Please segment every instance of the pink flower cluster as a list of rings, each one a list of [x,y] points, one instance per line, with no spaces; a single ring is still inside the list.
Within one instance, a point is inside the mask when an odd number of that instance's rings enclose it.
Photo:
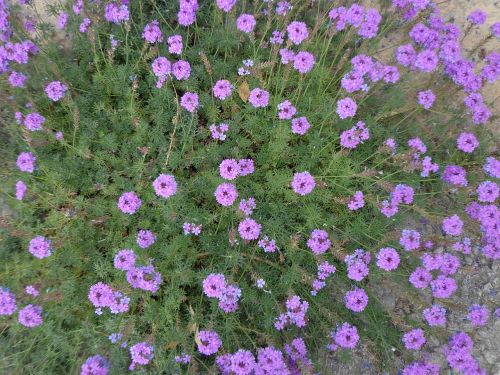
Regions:
[[[364,196],[362,191],[356,191],[349,201],[347,205],[349,210],[354,211],[360,209],[365,206]]]
[[[154,347],[146,342],[140,342],[131,346],[129,350],[131,357],[131,363],[129,367],[130,371],[134,370],[137,366],[144,366],[150,363],[154,356]]]
[[[331,245],[331,241],[330,241],[328,233],[326,231],[319,229],[314,229],[311,234],[307,242],[307,245],[311,250],[314,254],[318,255],[323,253],[327,251]]]
[[[204,294],[208,297],[213,298],[217,298],[219,302],[218,306],[226,313],[228,313],[236,311],[238,307],[238,301],[241,296],[241,290],[235,285],[228,285],[225,278],[223,274],[210,274],[204,279],[203,284],[203,288]]]
[[[274,239],[271,239],[267,236],[265,236],[259,240],[258,243],[259,248],[263,249],[265,253],[273,252],[273,253],[277,251],[278,249],[276,245],[276,243]]]
[[[80,375],[107,375],[109,371],[109,364],[108,360],[104,357],[100,355],[95,355],[86,359],[86,360],[82,365],[80,371]]]
[[[448,362],[448,364],[453,370],[467,373],[486,374],[485,370],[481,368],[477,360],[473,358],[472,354],[473,346],[473,342],[469,335],[464,332],[460,331],[450,337],[448,344],[443,347],[443,352]]]
[[[196,20],[196,13],[198,9],[198,0],[180,0],[179,3],[180,8],[178,14],[177,13],[178,23],[182,26],[189,26],[193,24]]]
[[[286,303],[287,312],[279,315],[276,320],[274,324],[275,328],[279,331],[283,330],[287,325],[295,325],[300,328],[304,327],[307,323],[306,315],[309,305],[307,301],[303,300],[298,296],[294,295],[287,300]]]
[[[242,159],[238,160],[232,159],[224,159],[219,166],[219,170],[221,177],[227,180],[233,180],[240,176],[245,176],[253,173],[255,169],[253,159]]]

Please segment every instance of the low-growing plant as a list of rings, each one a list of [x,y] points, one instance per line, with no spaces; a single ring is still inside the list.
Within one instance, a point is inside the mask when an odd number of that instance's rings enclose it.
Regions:
[[[472,339],[465,331],[453,332],[446,326],[447,315],[453,308],[467,316],[466,308],[449,302],[458,287],[454,277],[466,257],[486,257],[490,263],[499,259],[499,213],[497,205],[500,162],[493,154],[499,132],[489,125],[497,121],[479,90],[500,77],[500,53],[486,51],[481,40],[471,56],[480,56],[482,65],[475,65],[460,45],[463,35],[484,23],[484,12],[472,12],[465,33],[441,17],[434,2],[410,0],[383,1],[364,6],[348,1],[259,1],[214,0],[76,2],[49,7],[49,17],[33,17],[34,7],[0,5],[2,36],[0,64],[2,95],[2,196],[8,206],[1,218],[0,308],[2,372],[10,374],[122,374],[130,369],[149,373],[298,374],[324,373],[318,361],[325,349],[342,358],[370,353],[379,371],[438,374],[440,366],[426,357],[429,335],[439,338],[446,360],[441,367],[472,374],[485,373],[472,354]],[[418,315],[401,313],[386,304],[379,291],[401,294],[419,310]],[[467,315],[473,326],[486,325],[493,304],[479,299]],[[493,25],[488,40],[500,37],[500,22]]]

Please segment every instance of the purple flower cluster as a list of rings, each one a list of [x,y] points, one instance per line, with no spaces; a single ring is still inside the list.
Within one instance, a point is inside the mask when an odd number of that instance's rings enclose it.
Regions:
[[[124,213],[129,214],[133,214],[141,207],[142,203],[141,199],[137,196],[135,192],[126,192],[121,195],[118,200],[117,204],[119,209]]]
[[[131,363],[128,370],[134,370],[138,366],[144,366],[150,363],[154,356],[154,350],[153,346],[145,342],[139,342],[130,347]]]
[[[368,266],[371,260],[371,254],[363,249],[356,249],[354,253],[345,257],[344,260],[347,266],[347,275],[349,279],[357,281],[361,281],[368,275],[369,271]]]
[[[349,8],[341,7],[330,9],[329,16],[330,20],[337,31],[341,31],[351,26],[357,29],[357,34],[364,39],[371,39],[377,35],[380,23],[382,18],[378,10],[374,8],[364,9],[361,5],[354,3]]]
[[[218,335],[215,331],[202,330],[198,332],[197,339],[197,344],[199,352],[205,355],[211,355],[216,353],[222,345],[222,341],[220,339]]]
[[[199,236],[201,232],[202,226],[203,225],[199,224],[185,222],[183,225],[183,231],[185,235],[192,234],[196,236]]]
[[[316,185],[316,183],[313,177],[309,172],[305,171],[306,172],[299,172],[294,174],[291,184],[291,186],[295,193],[300,194],[298,195],[304,196],[311,193]]]
[[[221,183],[216,189],[214,193],[217,202],[223,206],[230,206],[234,203],[238,196],[238,194],[235,185],[228,183]]]
[[[356,191],[352,197],[349,201],[347,205],[348,209],[352,211],[355,211],[364,207],[365,203],[364,199],[364,195],[362,191]]]
[[[16,311],[17,307],[15,296],[15,295],[8,290],[8,289],[0,287],[0,316],[7,316],[12,315]]]
[[[328,345],[328,349],[332,351],[336,351],[339,347],[346,349],[354,349],[358,342],[360,338],[356,327],[345,322],[335,328],[330,334],[332,342]]]
[[[153,264],[149,264],[145,266],[133,266],[128,269],[126,273],[126,278],[131,287],[135,289],[140,289],[154,293],[158,291],[160,286],[163,281],[160,272],[156,271],[156,270]]]
[[[342,99],[337,102],[337,109],[336,111],[340,118],[343,119],[354,117],[356,113],[357,109],[357,105],[355,101],[349,97],[347,97]]]
[[[144,230],[142,229],[138,231],[136,241],[139,247],[143,248],[144,249],[150,247],[156,241],[156,237],[153,233],[153,232],[149,230]]]
[[[31,131],[35,131],[42,130],[42,125],[45,121],[45,118],[38,113],[34,112],[29,114],[25,116],[23,124],[27,129]]]
[[[467,187],[468,183],[466,176],[466,171],[463,167],[456,165],[446,165],[441,176],[441,178],[447,183],[459,187]]]
[[[191,361],[191,355],[190,355],[186,353],[182,353],[181,355],[177,355],[174,357],[174,361],[177,363],[184,364],[189,364]]]
[[[221,100],[225,100],[227,98],[231,96],[231,92],[234,87],[228,80],[219,80],[214,85],[212,90],[215,97]]]
[[[286,304],[287,312],[279,315],[276,319],[274,324],[275,328],[279,331],[283,330],[286,326],[291,325],[295,325],[300,328],[305,327],[307,323],[306,315],[309,305],[307,301],[301,300],[299,296],[295,295],[287,299]]]
[[[104,283],[100,282],[99,283],[92,285],[89,290],[88,297],[89,301],[97,308],[96,312],[98,315],[102,314],[102,308],[108,307],[113,314],[122,313],[128,311],[129,307],[130,298],[126,297],[122,292],[115,291],[108,285]]]
[[[255,88],[251,90],[248,100],[252,105],[255,108],[263,108],[268,106],[269,102],[269,98],[270,96],[268,92],[260,88]]]
[[[133,250],[129,249],[123,249],[119,251],[118,251],[114,258],[114,266],[115,268],[120,270],[127,271],[136,265],[137,256]]]
[[[18,320],[20,324],[28,328],[33,328],[42,324],[43,323],[42,312],[42,308],[39,306],[30,304],[19,310],[18,316]]]
[[[235,285],[228,285],[225,278],[223,274],[210,274],[204,279],[203,284],[203,290],[205,295],[212,298],[216,298],[220,301],[218,305],[225,313],[228,313],[236,311],[238,307],[238,301],[241,296],[241,290]]]
[[[63,83],[59,81],[53,81],[46,86],[44,90],[46,94],[52,101],[56,102],[63,98],[65,95],[67,90],[67,86]]]
[[[478,146],[479,148],[479,142],[473,133],[466,132],[462,132],[457,139],[457,149],[463,152],[468,153],[472,153]]]
[[[168,198],[174,195],[177,191],[177,183],[174,176],[172,175],[160,174],[152,183],[154,189],[157,196],[164,198]]]
[[[311,295],[316,296],[319,290],[321,290],[326,284],[325,280],[332,274],[336,272],[336,268],[333,264],[332,266],[328,261],[324,261],[324,262],[318,265],[317,274],[316,278],[313,280],[312,285]]]
[[[107,375],[109,371],[109,363],[106,358],[100,355],[95,355],[86,359],[86,361],[81,365],[80,375]]]
[[[39,259],[45,258],[51,255],[53,251],[51,244],[51,240],[46,238],[42,236],[36,236],[31,240],[29,244],[28,251],[34,256]]]
[[[414,329],[408,332],[403,335],[402,340],[406,349],[413,350],[420,350],[422,347],[426,342],[426,341],[423,329],[417,328],[419,329]]]
[[[113,2],[110,2],[106,4],[104,11],[104,17],[107,21],[112,23],[117,24],[128,21],[130,16],[128,6],[123,3],[117,4]]]
[[[249,33],[253,32],[257,22],[254,16],[250,14],[242,14],[237,18],[236,23],[237,29],[245,33]]]
[[[369,129],[366,127],[364,122],[360,121],[350,129],[345,131],[341,133],[340,138],[340,142],[341,146],[350,149],[354,149],[360,144],[369,139]]]
[[[32,173],[35,169],[36,158],[33,153],[29,152],[21,152],[18,157],[16,163],[16,164],[20,171],[30,173]]]
[[[486,306],[477,304],[472,304],[474,305],[470,306],[467,318],[471,323],[474,326],[482,326],[486,325],[487,322],[489,317],[490,312]]]
[[[196,13],[198,9],[198,0],[180,0],[179,3],[180,8],[177,15],[178,19],[178,23],[183,26],[189,26],[193,24],[196,20]]]
[[[420,234],[418,231],[409,229],[406,229],[402,230],[401,235],[399,241],[400,245],[403,246],[404,250],[407,251],[411,251],[419,249],[421,244],[420,243]]]
[[[150,44],[159,43],[163,41],[163,35],[161,30],[159,26],[159,22],[157,20],[153,20],[145,26],[145,27],[142,34],[143,39]]]
[[[376,256],[377,260],[376,264],[380,268],[386,271],[392,271],[396,269],[400,263],[400,259],[399,255],[395,249],[390,247],[386,247],[380,249]]]
[[[359,312],[363,311],[366,307],[368,303],[368,297],[364,289],[356,287],[354,290],[348,291],[345,295],[344,299],[346,308],[350,310],[355,312]]]
[[[27,186],[26,185],[23,181],[19,180],[20,181],[17,181],[15,186],[16,190],[15,194],[17,200],[23,200],[25,194],[27,190]]]
[[[307,245],[311,250],[314,254],[318,255],[323,253],[327,251],[331,245],[331,241],[330,241],[328,233],[326,231],[319,229],[314,229],[311,233],[310,237],[307,241]]]
[[[276,245],[276,243],[274,239],[269,239],[269,237],[267,236],[265,236],[259,240],[258,243],[259,248],[263,249],[265,253],[273,252],[273,253],[277,251],[278,249]]]
[[[256,209],[256,203],[254,198],[250,196],[250,198],[241,200],[238,207],[241,212],[246,216],[248,216],[252,215],[254,209]]]
[[[429,326],[445,326],[446,324],[446,309],[440,306],[440,305],[435,304],[428,308],[424,309],[423,312],[423,316]]]
[[[453,370],[473,374],[486,374],[485,370],[480,368],[480,366],[476,359],[472,357],[473,342],[469,335],[464,332],[458,332],[450,337],[448,344],[443,347],[443,352],[446,357],[448,364]]]
[[[185,92],[181,98],[181,100],[180,105],[190,113],[194,113],[198,107],[199,105],[198,93],[189,92]]]
[[[218,125],[213,124],[208,128],[211,132],[211,137],[218,140],[223,141],[227,138],[225,133],[229,130],[229,125],[225,123],[222,123]]]

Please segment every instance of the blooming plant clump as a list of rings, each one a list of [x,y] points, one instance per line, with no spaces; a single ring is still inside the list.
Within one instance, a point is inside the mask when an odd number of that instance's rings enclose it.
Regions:
[[[482,336],[475,331],[488,332],[500,315],[498,304],[482,293],[464,293],[471,301],[463,300],[463,275],[474,269],[492,270],[500,258],[500,159],[498,155],[498,104],[488,94],[500,78],[500,24],[481,9],[465,15],[466,25],[456,25],[441,14],[440,4],[431,0],[353,1],[248,0],[102,1],[64,0],[47,8],[52,17],[40,18],[33,1],[0,2],[0,98],[1,176],[0,257],[0,310],[2,371],[6,373],[105,375],[109,373],[262,375],[327,374],[334,371],[322,358],[362,360],[369,351],[376,373],[427,374],[449,373],[493,374],[499,371],[473,349]],[[461,46],[464,38],[475,39],[479,29],[489,34],[468,50]]]

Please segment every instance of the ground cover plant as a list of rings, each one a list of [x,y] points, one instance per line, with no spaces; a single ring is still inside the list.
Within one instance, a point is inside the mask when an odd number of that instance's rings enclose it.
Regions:
[[[500,258],[498,192],[500,165],[495,148],[498,138],[491,104],[480,90],[500,78],[500,52],[486,50],[482,39],[471,54],[461,50],[461,42],[473,28],[482,27],[487,15],[479,10],[470,14],[464,31],[441,17],[435,3],[424,0],[400,0],[358,3],[347,1],[271,1],[219,0],[68,2],[48,7],[56,21],[37,15],[26,0],[11,5],[2,0],[0,57],[2,117],[2,197],[8,206],[1,218],[0,312],[2,372],[10,374],[122,374],[133,370],[154,374],[324,374],[318,359],[324,351],[348,361],[360,355],[360,347],[374,355],[379,373],[436,374],[450,370],[465,374],[490,373],[473,354],[474,330],[487,329],[500,314],[495,302],[479,300],[464,309],[449,300],[460,286],[454,279],[468,258],[485,258],[490,266]],[[389,309],[376,291],[397,286],[420,309],[417,317]],[[450,330],[446,319],[453,310],[464,316],[463,330]],[[429,359],[429,337],[438,339],[441,362]],[[500,38],[500,23],[493,24],[488,40]]]

